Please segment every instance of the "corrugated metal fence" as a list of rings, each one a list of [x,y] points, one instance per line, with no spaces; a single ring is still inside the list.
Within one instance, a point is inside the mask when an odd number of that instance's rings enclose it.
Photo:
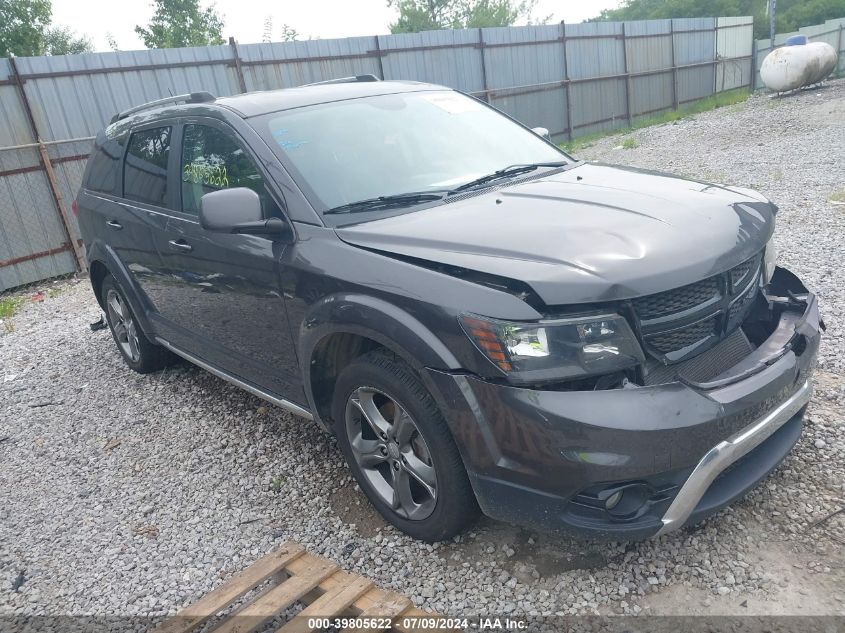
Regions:
[[[70,210],[93,137],[117,111],[171,94],[208,90],[220,96],[256,90],[270,90],[344,76],[369,73],[385,79],[419,80],[447,85],[475,95],[529,125],[547,127],[556,141],[624,126],[642,118],[724,90],[750,85],[752,78],[752,19],[745,17],[547,25],[441,31],[328,40],[220,46],[30,58],[0,59],[0,114],[6,123],[0,130],[0,290],[75,271],[81,265],[78,230]]]
[[[773,49],[783,45],[787,38],[801,34],[806,35],[810,41],[823,41],[829,43],[838,53],[838,65],[833,75],[839,77],[845,75],[845,17],[834,19],[828,20],[823,24],[804,27],[795,32],[776,34],[774,40],[764,39],[755,41],[755,52],[756,64],[754,82],[755,89],[764,87],[759,74],[759,70],[766,55]]]

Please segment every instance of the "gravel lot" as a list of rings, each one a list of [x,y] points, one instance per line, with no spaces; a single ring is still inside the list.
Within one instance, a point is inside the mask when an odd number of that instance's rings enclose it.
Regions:
[[[107,331],[91,332],[88,326],[99,314],[86,280],[43,284],[44,300],[31,302],[0,327],[0,614],[167,614],[192,601],[284,540],[293,540],[412,598],[420,606],[450,614],[727,613],[845,614],[845,514],[825,518],[845,504],[845,209],[828,198],[845,187],[845,81],[839,81],[783,100],[757,95],[746,103],[630,134],[637,147],[622,150],[622,136],[607,138],[580,152],[583,158],[648,167],[757,188],[781,205],[777,235],[782,260],[819,292],[828,329],[821,352],[817,386],[802,440],[789,460],[745,499],[702,525],[643,543],[599,543],[560,538],[483,520],[457,541],[437,547],[418,543],[385,526],[352,483],[335,443],[315,428],[187,364],[151,376],[138,376],[124,366]]]

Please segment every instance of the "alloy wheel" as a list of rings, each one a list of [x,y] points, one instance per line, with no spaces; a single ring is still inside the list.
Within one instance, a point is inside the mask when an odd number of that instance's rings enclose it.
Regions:
[[[359,467],[378,496],[401,517],[411,520],[422,520],[431,515],[435,508],[437,497],[437,478],[428,446],[410,414],[388,394],[371,387],[359,387],[349,397],[345,413],[345,426],[352,452]]]
[[[140,348],[137,327],[128,308],[124,303],[120,295],[115,290],[111,289],[107,292],[106,302],[109,322],[119,345],[127,357],[133,362],[138,362],[140,358]]]

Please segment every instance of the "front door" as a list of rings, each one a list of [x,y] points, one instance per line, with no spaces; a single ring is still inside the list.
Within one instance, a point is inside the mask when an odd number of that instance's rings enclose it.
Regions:
[[[303,403],[295,352],[288,330],[284,299],[280,291],[279,261],[288,245],[286,241],[263,236],[212,233],[201,228],[198,218],[202,194],[226,188],[248,187],[259,193],[266,217],[284,217],[265,185],[265,179],[246,146],[229,127],[213,119],[202,119],[196,123],[187,123],[182,127],[180,173],[181,211],[172,215],[167,227],[167,244],[162,254],[167,268],[173,271],[172,295],[162,305],[161,311],[172,343],[224,370],[263,389],[295,402]]]

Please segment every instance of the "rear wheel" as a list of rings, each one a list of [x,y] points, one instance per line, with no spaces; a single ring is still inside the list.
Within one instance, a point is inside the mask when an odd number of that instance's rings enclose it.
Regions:
[[[107,276],[103,281],[101,288],[101,294],[105,308],[106,319],[117,347],[127,365],[136,372],[144,374],[157,371],[175,362],[176,357],[166,349],[152,343],[146,336],[141,329],[124,294],[118,286],[113,277]]]
[[[355,360],[341,372],[336,385],[333,404],[333,414],[339,443],[356,480],[375,507],[389,522],[413,537],[431,542],[450,538],[464,529],[478,515],[478,508],[457,448],[445,421],[434,400],[407,364],[384,352],[372,352]]]

